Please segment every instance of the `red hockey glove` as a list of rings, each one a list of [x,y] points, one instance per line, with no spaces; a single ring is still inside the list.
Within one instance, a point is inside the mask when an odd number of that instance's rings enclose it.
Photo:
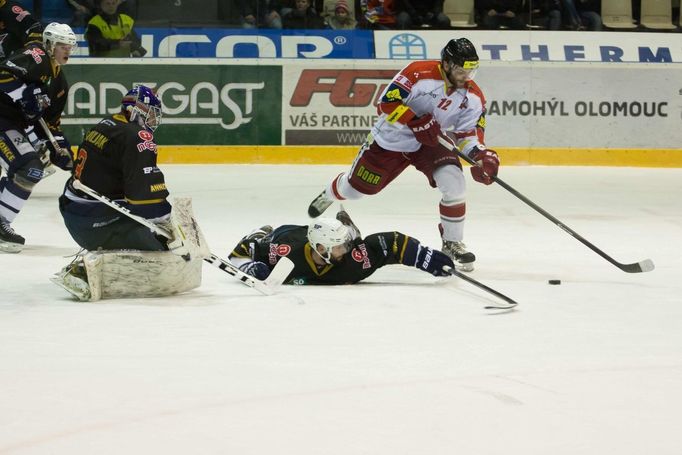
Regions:
[[[423,116],[412,120],[407,125],[412,131],[418,141],[424,145],[435,146],[438,144],[438,137],[441,133],[441,129],[439,124],[430,113]]]
[[[478,149],[469,155],[477,164],[476,166],[471,166],[471,173],[474,180],[481,183],[488,185],[493,182],[493,177],[497,176],[499,165],[499,159],[497,153],[489,149],[484,149],[482,150]]]

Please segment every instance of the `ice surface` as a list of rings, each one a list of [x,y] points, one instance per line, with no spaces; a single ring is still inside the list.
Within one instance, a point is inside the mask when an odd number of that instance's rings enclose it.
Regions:
[[[168,298],[77,303],[49,280],[78,250],[61,223],[56,200],[67,175],[59,172],[40,184],[13,226],[29,245],[19,255],[0,255],[0,454],[82,454],[389,455],[410,454],[677,455],[682,453],[682,250],[682,169],[502,167],[504,180],[620,262],[655,261],[656,271],[633,275],[620,271],[501,188],[469,182],[466,242],[479,259],[472,277],[521,302],[517,310],[500,314],[482,309],[491,298],[465,282],[435,278],[411,268],[392,266],[380,270],[363,284],[337,287],[285,287],[276,296],[263,297],[206,263],[202,288],[185,295]],[[164,166],[172,194],[193,197],[195,211],[212,251],[224,257],[241,236],[262,224],[307,223],[306,206],[344,166],[175,166]],[[364,234],[397,229],[438,248],[437,194],[415,170],[409,170],[380,195],[344,204]],[[562,279],[561,286],[548,286],[548,279]]]

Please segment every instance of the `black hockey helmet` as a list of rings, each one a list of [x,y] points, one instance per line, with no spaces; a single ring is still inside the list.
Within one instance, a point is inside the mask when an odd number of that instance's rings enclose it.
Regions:
[[[441,55],[441,60],[446,61],[466,69],[473,69],[478,66],[479,57],[473,44],[467,38],[459,38],[455,39],[451,39],[442,50]],[[466,62],[471,62],[467,66]]]

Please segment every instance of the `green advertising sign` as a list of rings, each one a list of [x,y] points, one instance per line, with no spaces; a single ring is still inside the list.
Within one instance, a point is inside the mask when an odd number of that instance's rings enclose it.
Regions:
[[[159,145],[281,145],[282,91],[282,66],[257,66],[213,65],[204,63],[178,64],[82,64],[71,62],[64,69],[71,87],[68,101],[62,120],[63,130],[74,144],[79,144],[85,131],[104,117],[119,110],[122,96],[137,82],[156,88],[163,105],[164,114],[161,125],[154,135]]]

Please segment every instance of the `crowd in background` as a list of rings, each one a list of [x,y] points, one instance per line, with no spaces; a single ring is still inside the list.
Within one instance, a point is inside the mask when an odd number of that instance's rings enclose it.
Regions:
[[[444,13],[444,0],[205,0],[199,1],[177,0],[33,0],[47,6],[50,2],[63,5],[63,13],[71,17],[71,26],[86,26],[98,14],[102,14],[103,4],[117,3],[117,13],[128,17],[139,26],[217,26],[237,28],[303,29],[370,29],[375,30],[452,29],[450,18]],[[497,29],[525,30],[532,29],[588,31],[606,30],[601,21],[601,0],[474,0],[474,16],[475,28],[492,30]],[[638,23],[641,2],[651,0],[630,0],[632,4],[633,22]],[[670,0],[672,9],[672,23],[679,24],[679,0]],[[121,17],[109,15],[109,23],[119,22]]]

